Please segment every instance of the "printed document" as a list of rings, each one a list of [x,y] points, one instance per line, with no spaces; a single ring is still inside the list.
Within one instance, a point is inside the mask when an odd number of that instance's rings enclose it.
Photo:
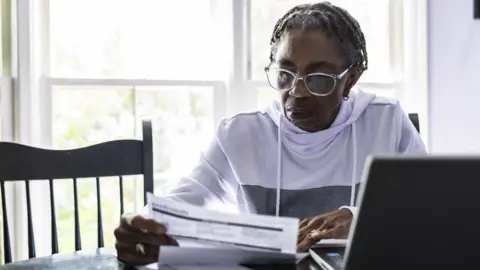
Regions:
[[[273,265],[288,264],[295,264],[308,256],[308,253],[287,254],[278,252],[249,250],[247,249],[240,249],[231,247],[223,248],[211,248],[185,247],[181,246],[164,246],[160,247],[159,259],[157,263],[136,268],[140,270],[157,270],[166,269],[171,270],[175,269],[182,270],[198,270],[202,269],[231,270],[241,270],[252,269],[248,266],[275,264]]]
[[[150,216],[155,220],[165,225],[167,229],[167,234],[179,240],[186,239],[215,244],[227,245],[233,247],[253,250],[276,253],[291,254],[295,255],[296,249],[299,220],[295,218],[266,216],[262,215],[224,213],[210,210],[189,204],[165,199],[155,196],[149,193],[147,196],[148,208]]]

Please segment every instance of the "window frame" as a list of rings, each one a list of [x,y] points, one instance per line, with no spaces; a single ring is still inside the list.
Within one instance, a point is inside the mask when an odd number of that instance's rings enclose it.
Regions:
[[[251,80],[250,15],[251,0],[230,0],[231,12],[231,38],[232,60],[229,69],[229,79],[222,81],[143,80],[115,79],[103,79],[51,78],[49,72],[50,51],[49,46],[49,1],[11,0],[12,30],[11,50],[12,56],[11,60],[13,87],[10,97],[4,93],[1,100],[2,108],[11,108],[11,114],[3,114],[2,125],[11,128],[7,131],[2,128],[2,132],[10,132],[4,138],[10,138],[17,142],[51,148],[53,135],[52,90],[53,86],[129,86],[133,87],[142,85],[166,86],[170,85],[195,86],[208,85],[214,87],[214,121],[217,122],[224,117],[240,111],[256,109],[258,90],[269,85],[266,81]],[[378,89],[388,86],[394,88],[406,111],[419,113],[422,126],[422,137],[427,143],[429,136],[428,111],[427,10],[427,0],[390,0],[391,37],[390,49],[393,68],[402,75],[391,83],[377,82],[358,83],[359,87]],[[36,225],[37,247],[38,251],[43,250],[50,251],[50,221],[40,217],[50,215],[49,200],[41,200],[43,192],[48,190],[46,185],[44,189],[33,190],[32,200],[45,202],[35,206],[33,219],[43,221]],[[26,243],[25,211],[24,190],[23,186],[14,186],[8,204],[15,204],[15,209],[11,227],[13,239]],[[18,244],[14,249],[14,259],[26,258],[25,248]],[[213,6],[220,0],[211,0]]]

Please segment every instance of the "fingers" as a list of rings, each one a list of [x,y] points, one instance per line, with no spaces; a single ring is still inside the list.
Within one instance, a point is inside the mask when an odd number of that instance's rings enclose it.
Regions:
[[[135,254],[150,257],[148,256],[153,256],[157,257],[158,255],[159,247],[157,246],[147,245],[143,245],[145,255],[141,254],[138,254],[138,251],[136,245],[132,245],[128,243],[125,243],[117,241],[115,244],[115,247],[117,251],[117,255],[118,253],[127,254]]]
[[[307,232],[305,236],[301,239],[298,240],[297,245],[297,250],[299,250],[299,252],[303,252],[322,239],[325,239],[332,238],[329,234],[335,227],[334,223],[328,220],[325,220],[323,224],[317,228],[313,228]]]
[[[316,239],[312,238],[311,234],[308,234],[302,241],[297,244],[297,252],[304,252],[308,250],[309,248],[317,242],[318,242]]]
[[[177,240],[171,237],[167,236],[166,237],[169,241],[168,245],[177,246],[179,246],[178,242],[176,241]]]
[[[347,238],[349,233],[351,224],[351,220],[347,220],[340,222],[338,222],[329,238],[333,238],[338,239]]]
[[[334,219],[326,219],[324,223],[322,225],[317,228],[312,230],[310,233],[314,233],[326,230],[330,230],[337,226],[336,223]]]
[[[305,219],[304,219],[301,221],[299,225],[299,229],[300,229],[306,226],[312,219],[313,218],[307,218]]]
[[[165,234],[165,226],[156,222],[151,219],[136,215],[127,214],[127,215],[122,216],[120,226],[115,229],[114,233],[116,240],[115,246],[117,251],[117,257],[120,261],[133,266],[150,264],[158,261],[159,246],[164,245],[178,245],[177,241]],[[137,248],[137,244],[142,244],[143,250],[145,252],[140,253]]]
[[[134,244],[139,243],[151,245],[155,246],[164,245],[170,245],[170,240],[164,235],[159,235],[151,233],[145,233],[141,232],[128,228],[118,227],[114,232],[115,238],[119,241],[125,243]]]
[[[138,215],[127,214],[123,216],[122,215],[120,227],[128,227],[144,233],[150,233],[158,235],[162,235],[165,233],[166,229],[164,225],[159,223],[158,223],[152,219],[143,217]]]
[[[297,244],[297,251],[300,252],[304,252],[310,248],[312,246],[322,239],[329,239],[334,238],[336,227],[332,228],[320,230],[315,230],[308,234],[302,241]]]
[[[338,239],[345,238],[348,236],[349,228],[349,223],[347,222],[342,222],[335,224],[336,225],[330,224],[333,226],[325,226],[313,231],[310,235],[311,238],[316,240],[316,242],[320,241],[322,239]]]
[[[338,234],[337,231],[340,228],[336,227],[335,228],[325,229],[314,230],[309,236],[314,242],[315,243],[323,239],[329,239],[336,238],[335,236]]]
[[[148,257],[144,256],[140,256],[130,253],[117,253],[117,259],[122,262],[130,266],[140,266],[147,265],[158,262],[158,257],[156,256],[150,256]]]
[[[350,226],[352,219],[352,215],[350,211],[346,211],[343,209],[334,212],[303,220],[300,225],[297,242],[297,250],[300,252],[305,251],[313,245],[322,239],[339,238],[344,238],[348,236]]]
[[[115,247],[117,251],[117,259],[123,262],[132,266],[145,265],[157,262],[160,250],[159,246],[150,245],[146,244],[142,244],[143,248],[144,254],[139,253],[137,249],[137,244],[133,243],[127,243],[116,240]],[[174,245],[178,246],[177,241],[165,235],[161,238],[165,238],[166,245]]]
[[[348,235],[350,222],[343,222],[337,223],[329,222],[325,222],[319,229],[311,231],[311,233],[307,234],[306,237],[301,240],[297,245],[297,252],[304,252],[312,246],[318,242],[323,239],[335,239],[346,238]]]
[[[145,255],[139,254],[136,250],[136,246],[134,245],[117,242],[115,245],[117,252],[117,259],[127,264],[132,266],[147,265],[158,261],[158,251],[159,251],[158,247],[144,245]]]
[[[304,240],[304,239],[312,230],[317,229],[322,226],[327,222],[327,219],[321,216],[307,220],[309,221],[307,222],[303,222],[302,220],[303,226],[300,227],[297,238],[297,243],[299,243]]]

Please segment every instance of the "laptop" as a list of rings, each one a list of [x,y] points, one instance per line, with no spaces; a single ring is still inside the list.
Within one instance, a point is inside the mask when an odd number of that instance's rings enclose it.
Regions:
[[[425,157],[392,156],[392,157],[372,157],[367,164],[357,203],[360,207],[360,211],[352,226],[349,241],[345,249],[334,247],[313,248],[309,251],[313,258],[324,269],[331,270],[344,269],[348,270],[365,269],[432,269],[436,268],[467,269],[478,268],[478,258],[480,258],[480,249],[477,245],[480,241],[480,157],[464,157],[430,156]]]
[[[343,269],[344,261],[344,257],[345,247],[314,247],[309,250],[309,254],[312,259],[324,270],[338,270]]]

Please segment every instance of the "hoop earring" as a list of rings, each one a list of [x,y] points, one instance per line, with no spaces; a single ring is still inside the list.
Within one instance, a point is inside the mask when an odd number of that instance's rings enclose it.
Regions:
[[[346,101],[347,100],[349,99],[349,96],[345,96],[341,98]]]

